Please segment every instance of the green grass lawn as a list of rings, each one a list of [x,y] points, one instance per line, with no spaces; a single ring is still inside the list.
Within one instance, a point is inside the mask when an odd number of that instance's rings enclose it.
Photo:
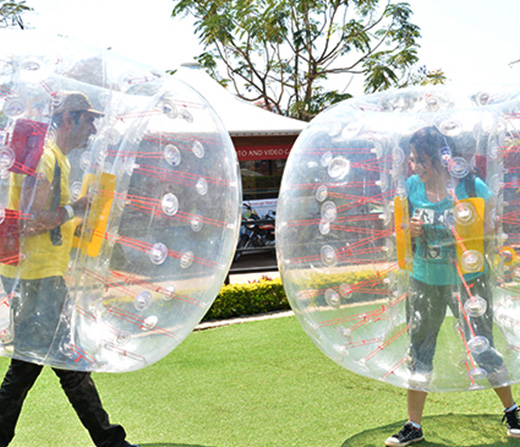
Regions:
[[[382,446],[385,438],[399,429],[406,417],[405,390],[352,374],[325,357],[306,336],[293,316],[280,319],[252,322],[192,333],[181,346],[155,365],[136,372],[120,374],[95,374],[95,380],[111,420],[125,425],[129,441],[141,443],[142,447],[326,447],[363,447]],[[432,394],[429,398],[424,421],[426,440],[420,446],[520,446],[520,441],[507,438],[505,428],[500,424],[501,406],[491,390],[475,392]],[[42,375],[28,397],[17,428],[17,435],[10,447],[85,447],[93,445],[62,392],[57,379],[48,367]],[[0,372],[3,376],[9,359],[0,359]],[[519,388],[514,386],[515,395],[520,395]]]

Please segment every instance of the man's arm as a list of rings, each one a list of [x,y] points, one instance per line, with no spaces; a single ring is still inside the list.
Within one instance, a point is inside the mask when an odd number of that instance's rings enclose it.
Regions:
[[[32,176],[27,176],[23,182],[20,200],[20,210],[31,215],[30,219],[21,221],[20,226],[20,231],[22,236],[31,236],[47,232],[65,223],[70,217],[68,212],[64,207],[60,207],[55,211],[45,209],[46,204],[52,191],[51,183],[45,178],[36,178]],[[89,199],[86,195],[70,205],[74,211],[74,215],[80,217],[84,214]]]
[[[38,178],[31,176],[26,176],[23,181],[19,207],[21,211],[30,215],[29,219],[20,221],[20,231],[22,236],[30,236],[46,232],[58,226],[59,224],[57,213],[49,210],[44,210],[45,206],[51,193],[51,185],[46,178]]]

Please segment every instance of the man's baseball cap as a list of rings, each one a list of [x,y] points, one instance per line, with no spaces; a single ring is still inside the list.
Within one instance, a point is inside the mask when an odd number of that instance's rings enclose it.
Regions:
[[[80,92],[69,91],[67,92],[64,91],[57,94],[55,100],[54,114],[56,115],[68,112],[86,112],[98,116],[103,116],[103,113],[94,109],[92,103],[86,95]]]

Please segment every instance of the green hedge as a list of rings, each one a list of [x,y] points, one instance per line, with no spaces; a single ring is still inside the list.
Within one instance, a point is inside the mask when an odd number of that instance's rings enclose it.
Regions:
[[[290,309],[288,301],[280,279],[271,279],[265,276],[258,281],[254,281],[244,284],[236,284],[226,285],[222,288],[211,307],[202,321],[219,320],[233,318],[270,312]]]
[[[211,307],[203,319],[203,321],[219,320],[283,310],[289,310],[290,306],[280,278],[274,279],[264,276],[260,279],[244,284],[233,284],[223,286]],[[375,278],[377,274],[372,270],[365,269],[328,275],[316,274],[309,275],[306,282],[303,286],[313,289],[322,289],[357,283]],[[366,300],[367,296],[363,294],[353,294],[348,301],[354,302]],[[315,304],[320,305],[324,299],[322,294],[315,297]]]

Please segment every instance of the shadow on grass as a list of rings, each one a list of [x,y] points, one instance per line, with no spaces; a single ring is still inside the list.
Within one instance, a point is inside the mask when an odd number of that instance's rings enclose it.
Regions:
[[[416,445],[423,447],[493,447],[520,446],[520,439],[508,438],[506,424],[501,424],[499,415],[453,415],[446,415],[427,417],[423,418],[423,426],[425,439]],[[360,433],[344,441],[341,447],[382,447],[386,438],[398,432],[402,427],[403,421]]]

